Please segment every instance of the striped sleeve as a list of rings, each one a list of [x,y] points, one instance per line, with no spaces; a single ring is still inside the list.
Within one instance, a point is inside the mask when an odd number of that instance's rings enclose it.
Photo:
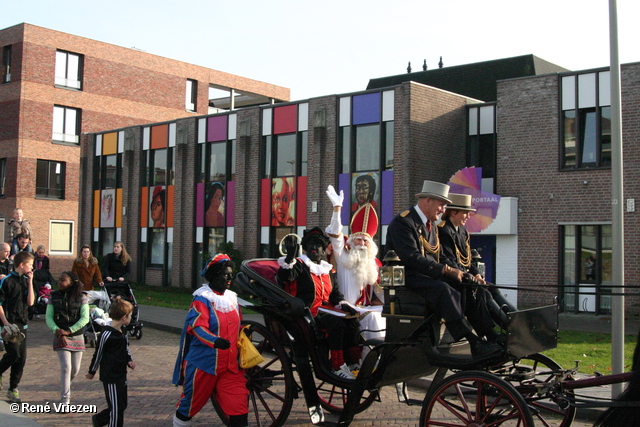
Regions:
[[[101,334],[97,344],[96,345],[96,349],[91,362],[89,370],[89,373],[93,375],[96,373],[100,365],[101,360],[103,355],[104,347],[106,342],[109,338],[111,334],[111,330],[105,329]]]

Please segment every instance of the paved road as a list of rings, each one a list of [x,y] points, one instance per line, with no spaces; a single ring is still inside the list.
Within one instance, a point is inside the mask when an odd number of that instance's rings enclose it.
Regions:
[[[129,375],[129,407],[125,414],[125,426],[170,426],[174,406],[179,395],[180,390],[171,385],[170,381],[177,348],[178,336],[172,333],[145,327],[142,340],[131,340],[131,349],[138,367]],[[20,388],[21,396],[25,402],[42,405],[59,401],[59,369],[58,360],[51,348],[50,335],[42,319],[30,325],[28,361]],[[417,425],[421,407],[398,404],[393,388],[385,387],[382,393],[382,402],[373,404],[368,410],[357,416],[352,427],[401,425],[408,427]],[[63,426],[90,425],[90,414],[31,413],[28,418],[17,418],[8,411],[6,403],[0,404],[0,426],[15,427],[20,426]],[[94,349],[88,349],[83,360],[82,378],[77,378],[72,387],[72,404],[97,405],[98,411],[105,407],[103,391],[100,381],[83,379]],[[310,426],[303,398],[298,398],[295,402],[286,426]],[[194,420],[194,425],[222,426],[212,407],[208,404]],[[577,421],[572,425],[579,427],[592,425],[588,422]],[[418,398],[425,392],[416,389],[412,396]],[[336,421],[336,417],[329,415],[327,420]]]

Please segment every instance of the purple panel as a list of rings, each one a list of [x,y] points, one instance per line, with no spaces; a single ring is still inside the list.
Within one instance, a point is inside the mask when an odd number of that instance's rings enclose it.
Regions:
[[[227,140],[227,115],[223,116],[216,116],[208,118],[207,127],[207,142],[214,141],[222,141]]]
[[[341,221],[343,225],[350,225],[350,214],[349,210],[350,202],[350,192],[351,175],[347,173],[345,174],[339,174],[338,181],[338,189],[336,190],[339,194],[341,190],[344,191],[344,195],[343,207],[341,211]]]
[[[394,185],[393,181],[394,177],[394,172],[390,170],[388,171],[383,171],[381,178],[381,205],[380,209],[381,221],[381,225],[388,225],[394,217]]]
[[[226,226],[230,227],[234,226],[235,210],[235,191],[236,187],[235,185],[235,181],[228,181],[226,184],[226,197],[225,204]]]
[[[195,223],[196,227],[204,227],[204,213],[205,215],[204,207],[204,203],[205,183],[196,183],[196,204]]]
[[[353,125],[357,125],[371,123],[378,123],[381,119],[381,93],[379,92],[354,96],[352,97],[353,119]]]

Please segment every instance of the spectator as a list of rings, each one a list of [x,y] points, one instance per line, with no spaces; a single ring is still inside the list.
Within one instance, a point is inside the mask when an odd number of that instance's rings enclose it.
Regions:
[[[10,245],[4,242],[0,242],[0,280],[1,280],[10,273],[13,269],[13,263],[11,259],[9,259],[10,250]]]
[[[92,254],[91,248],[88,244],[81,247],[81,255],[74,262],[72,268],[72,272],[78,275],[80,281],[83,285],[83,290],[87,291],[91,291],[94,289],[94,285],[98,285],[101,287],[104,285],[97,259]]]
[[[50,303],[47,305],[46,316],[47,325],[55,335],[53,342],[53,349],[57,352],[61,370],[61,404],[69,404],[71,395],[70,390],[71,383],[79,372],[83,353],[85,349],[84,337],[83,333],[89,320],[89,310],[86,296],[82,291],[82,284],[75,273],[67,271],[61,274],[58,283],[59,289],[51,293]]]
[[[9,325],[14,325],[25,338],[20,341],[5,341],[5,353],[0,362],[0,379],[6,370],[11,368],[9,387],[7,393],[7,398],[14,403],[21,403],[18,388],[26,361],[28,312],[28,307],[33,305],[35,301],[32,282],[33,278],[33,255],[25,251],[17,253],[14,259],[14,270],[0,282],[0,320],[5,328]]]
[[[10,234],[12,241],[12,254],[16,253],[20,250],[25,250],[23,249],[18,249],[18,244],[17,239],[19,235],[32,236],[32,232],[31,230],[29,221],[23,218],[23,212],[21,208],[16,208],[13,212],[13,218],[9,222],[9,226]],[[29,241],[27,252],[33,253],[30,242]]]
[[[11,252],[10,259],[13,259],[15,255],[19,252],[24,251],[33,254],[33,251],[30,243],[31,239],[29,235],[24,233],[18,235],[14,240],[15,244],[16,245],[12,246]]]
[[[122,282],[127,280],[131,269],[131,258],[125,248],[124,244],[120,241],[116,241],[113,248],[113,252],[106,255],[104,263],[103,275],[107,282],[119,281]]]

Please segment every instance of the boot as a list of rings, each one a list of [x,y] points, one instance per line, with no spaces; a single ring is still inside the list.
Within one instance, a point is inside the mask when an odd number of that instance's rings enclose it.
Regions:
[[[243,415],[239,415],[229,416],[229,427],[247,427],[248,425],[248,414],[241,414]]]
[[[173,422],[173,427],[190,427],[192,423],[191,420],[183,420],[179,419],[174,413]]]

